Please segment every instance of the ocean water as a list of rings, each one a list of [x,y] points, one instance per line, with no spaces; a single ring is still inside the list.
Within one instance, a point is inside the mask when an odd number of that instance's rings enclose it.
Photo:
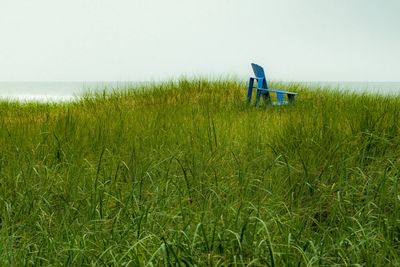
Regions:
[[[0,100],[2,99],[22,101],[56,102],[65,101],[71,101],[78,98],[86,92],[90,91],[124,89],[133,85],[138,84],[138,82],[126,81],[128,82],[103,82],[98,82],[0,82]],[[313,86],[318,86],[326,88],[330,88],[347,91],[352,91],[364,93],[395,95],[400,95],[400,82],[321,82],[314,81],[310,82],[299,82],[302,84]]]
[[[102,91],[123,89],[138,84],[137,82],[106,82],[100,81],[98,82],[0,82],[0,99],[7,100],[27,101],[50,102],[72,101],[77,99],[84,94],[88,92]]]
[[[325,82],[313,81],[311,82],[299,82],[302,84],[319,87],[325,88],[329,88],[337,90],[356,92],[363,93],[375,94],[390,95],[400,95],[400,82],[341,82],[337,81],[329,82]]]

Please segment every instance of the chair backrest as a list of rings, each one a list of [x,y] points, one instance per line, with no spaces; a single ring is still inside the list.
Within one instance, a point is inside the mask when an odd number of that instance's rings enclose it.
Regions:
[[[264,70],[262,67],[254,63],[251,63],[252,68],[255,75],[257,79],[263,79],[263,88],[268,88],[267,83],[267,82]]]
[[[251,63],[252,68],[257,79],[258,78],[265,78],[265,76],[264,69],[260,66],[254,63]]]

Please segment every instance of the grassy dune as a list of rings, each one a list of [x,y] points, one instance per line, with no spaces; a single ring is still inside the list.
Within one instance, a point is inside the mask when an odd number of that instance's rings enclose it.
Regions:
[[[182,80],[178,82],[144,86],[120,93],[88,95],[78,102],[67,104],[19,104],[8,102],[0,102],[0,265],[37,265],[224,266],[314,266],[323,265],[400,266],[400,125],[400,98],[313,90],[297,85],[285,86],[288,90],[300,92],[296,104],[289,106],[247,106],[245,102],[246,84],[233,81]]]

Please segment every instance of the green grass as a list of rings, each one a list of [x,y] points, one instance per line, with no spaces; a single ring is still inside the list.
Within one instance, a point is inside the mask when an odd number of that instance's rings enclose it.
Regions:
[[[305,88],[300,85],[274,85],[299,93],[296,104],[287,106],[247,106],[245,102],[246,84],[232,80],[208,81],[199,79],[141,86],[127,91],[86,96],[78,102],[66,104],[21,104],[10,102],[0,102],[0,265],[40,265],[221,266],[351,266],[400,266],[400,261],[400,138],[399,134],[400,98]]]

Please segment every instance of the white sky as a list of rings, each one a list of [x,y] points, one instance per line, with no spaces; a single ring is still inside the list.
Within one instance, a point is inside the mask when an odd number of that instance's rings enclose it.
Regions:
[[[223,75],[236,75],[242,79],[251,73],[250,62],[262,64],[272,80],[379,81],[400,81],[400,0],[156,0],[0,0],[0,81],[88,81],[125,80],[138,81],[168,79],[182,75],[202,75],[216,77]]]

